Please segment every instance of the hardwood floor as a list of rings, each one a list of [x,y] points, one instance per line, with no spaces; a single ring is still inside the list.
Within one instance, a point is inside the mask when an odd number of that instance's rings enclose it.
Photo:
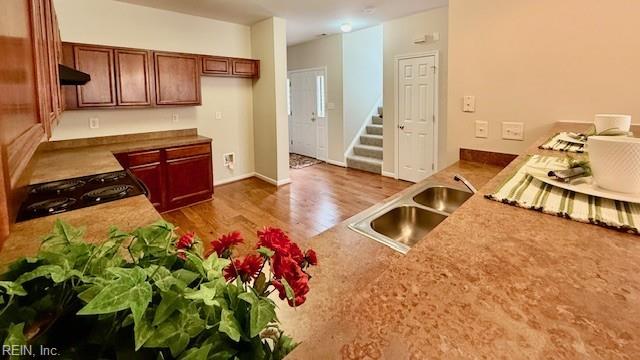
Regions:
[[[321,164],[301,169],[290,169],[292,183],[278,188],[264,181],[254,178],[216,187],[213,199],[196,205],[163,214],[165,219],[179,227],[179,232],[195,231],[205,244],[225,233],[236,230],[242,232],[246,240],[244,246],[237,249],[240,254],[249,251],[257,241],[256,231],[265,226],[279,227],[290,234],[293,239],[303,245],[304,241],[328,229],[388,197],[412,185],[411,183],[356,170],[343,168],[326,164]]]

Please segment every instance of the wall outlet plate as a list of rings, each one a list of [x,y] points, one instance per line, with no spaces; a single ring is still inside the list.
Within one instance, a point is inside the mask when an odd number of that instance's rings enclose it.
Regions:
[[[173,113],[172,116],[172,122],[175,123],[176,123],[180,121],[179,116],[179,114],[177,113]]]
[[[475,96],[464,96],[463,99],[463,112],[475,112]]]
[[[478,138],[488,138],[488,127],[489,125],[487,121],[481,121],[477,120],[476,122],[475,120],[475,137]]]
[[[217,120],[221,120],[223,118],[222,113],[223,112],[218,112],[220,111],[216,112],[215,113],[215,119]]]
[[[513,140],[524,141],[524,124],[521,122],[502,122],[502,138],[508,140]]]
[[[98,129],[99,127],[99,118],[95,117],[90,117],[89,120],[89,128],[92,129]]]
[[[227,167],[232,167],[235,162],[235,153],[231,152],[233,153],[227,153],[223,154],[224,162],[224,166]]]

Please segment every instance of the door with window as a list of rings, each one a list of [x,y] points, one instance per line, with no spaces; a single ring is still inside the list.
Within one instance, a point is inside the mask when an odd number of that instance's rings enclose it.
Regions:
[[[400,179],[417,182],[431,175],[435,170],[435,110],[435,55],[401,59],[398,61],[397,88],[398,100],[398,175]]]
[[[303,71],[293,71],[289,73],[289,112],[290,134],[290,152],[320,159],[327,159],[327,118],[325,112],[325,70],[305,70]]]

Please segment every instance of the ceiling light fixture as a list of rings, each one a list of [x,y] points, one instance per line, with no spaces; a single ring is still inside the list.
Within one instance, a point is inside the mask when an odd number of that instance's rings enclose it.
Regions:
[[[377,9],[373,6],[369,6],[365,8],[364,8],[363,12],[368,15],[369,15],[373,14],[376,10]]]
[[[340,28],[342,32],[347,33],[352,31],[352,25],[349,23],[345,23],[341,25]]]

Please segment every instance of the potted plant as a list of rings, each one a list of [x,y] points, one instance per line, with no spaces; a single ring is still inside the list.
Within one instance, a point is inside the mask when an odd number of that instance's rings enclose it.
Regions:
[[[83,231],[57,220],[52,232],[43,239],[40,250],[36,256],[21,259],[10,265],[0,282],[0,329],[4,342],[3,351],[13,356],[37,354],[79,359],[281,359],[297,345],[279,328],[276,312],[276,303],[268,296],[275,292],[291,306],[303,305],[309,290],[307,267],[317,264],[316,254],[311,250],[304,252],[280,229],[268,228],[258,231],[259,242],[254,253],[238,259],[233,257],[233,247],[244,240],[239,232],[231,233],[211,242],[211,249],[204,255],[201,241],[192,233],[177,237],[174,225],[163,221],[127,233],[114,228],[110,229],[106,241],[96,244],[83,242]]]

